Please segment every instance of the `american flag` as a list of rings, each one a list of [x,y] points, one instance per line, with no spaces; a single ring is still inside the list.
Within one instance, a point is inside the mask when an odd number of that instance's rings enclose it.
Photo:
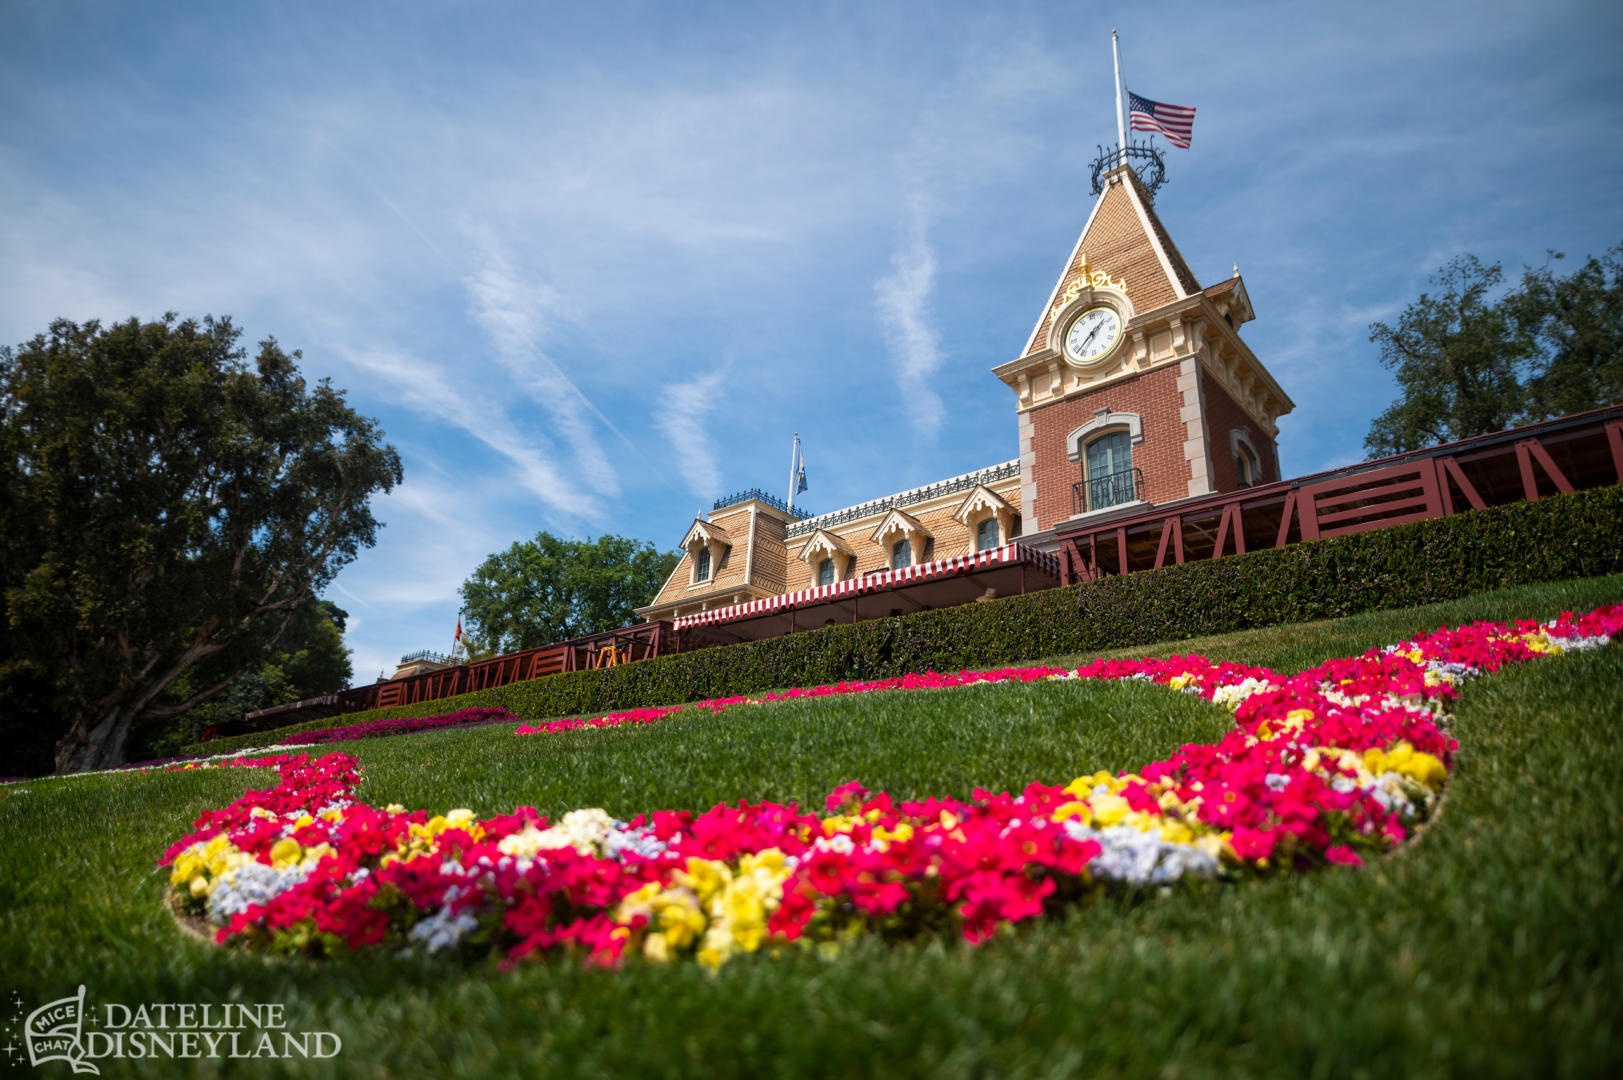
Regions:
[[[1188,149],[1190,145],[1195,108],[1174,105],[1152,101],[1129,91],[1129,114],[1131,130],[1157,132],[1162,134],[1176,147]]]

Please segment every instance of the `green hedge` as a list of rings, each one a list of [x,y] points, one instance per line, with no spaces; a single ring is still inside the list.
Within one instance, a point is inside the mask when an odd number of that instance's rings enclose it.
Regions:
[[[887,677],[918,671],[982,668],[1059,654],[1082,653],[1442,601],[1511,585],[1623,573],[1623,486],[1613,486],[1358,534],[1198,562],[968,605],[819,629],[781,637],[667,656],[624,666],[552,676],[425,703],[348,714],[259,734],[217,740],[193,750],[226,751],[265,743],[294,732],[399,717],[429,715],[475,706],[504,706],[522,717],[537,719],[698,700],[778,688]]]

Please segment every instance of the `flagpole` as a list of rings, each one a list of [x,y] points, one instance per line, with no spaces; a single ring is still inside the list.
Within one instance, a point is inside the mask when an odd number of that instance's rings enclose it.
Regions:
[[[1126,151],[1127,147],[1126,136],[1125,114],[1123,110],[1123,86],[1119,56],[1118,33],[1113,29],[1112,34],[1112,44],[1115,73],[1115,91],[1116,113],[1121,164],[1126,165]]]
[[[792,451],[788,503],[789,510],[793,512],[797,482],[796,467],[798,459],[799,447],[798,431],[794,435]]]

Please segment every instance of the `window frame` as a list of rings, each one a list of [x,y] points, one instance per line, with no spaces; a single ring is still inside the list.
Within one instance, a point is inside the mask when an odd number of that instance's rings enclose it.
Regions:
[[[1002,541],[1000,525],[996,514],[992,513],[979,521],[975,528],[975,550],[979,552],[991,550],[1001,545]],[[991,543],[985,543],[984,531],[989,524],[991,528]]]

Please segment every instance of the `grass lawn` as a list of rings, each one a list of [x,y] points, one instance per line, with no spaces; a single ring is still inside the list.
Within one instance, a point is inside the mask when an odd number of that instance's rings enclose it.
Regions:
[[[272,961],[215,949],[179,936],[161,905],[165,879],[152,863],[202,809],[227,804],[260,775],[231,770],[40,781],[0,800],[0,972],[33,1006],[87,985],[94,1003],[279,1001],[294,1028],[337,1031],[345,1045],[335,1062],[260,1063],[255,1074],[459,1075],[1055,1075],[1597,1075],[1623,1072],[1623,814],[1623,646],[1521,666],[1469,685],[1457,711],[1461,753],[1442,816],[1412,847],[1368,867],[1244,885],[1185,888],[1141,902],[1112,901],[1003,936],[977,949],[949,939],[902,944],[862,941],[833,958],[744,956],[712,975],[691,964],[586,971],[566,959],[502,970],[441,960],[376,956],[334,962]],[[1200,700],[1136,683],[1081,683],[873,694],[679,717],[653,726],[516,738],[502,725],[339,744],[365,767],[361,798],[440,810],[465,805],[485,815],[528,802],[550,813],[599,804],[617,815],[749,797],[814,801],[852,778],[900,796],[960,795],[1137,766],[1225,731],[1229,714]],[[1450,622],[1550,615],[1623,599],[1623,577],[1508,590],[1426,608],[1130,650],[1127,655],[1203,654],[1292,670]],[[102,1062],[103,1075],[211,1073],[218,1063]]]

